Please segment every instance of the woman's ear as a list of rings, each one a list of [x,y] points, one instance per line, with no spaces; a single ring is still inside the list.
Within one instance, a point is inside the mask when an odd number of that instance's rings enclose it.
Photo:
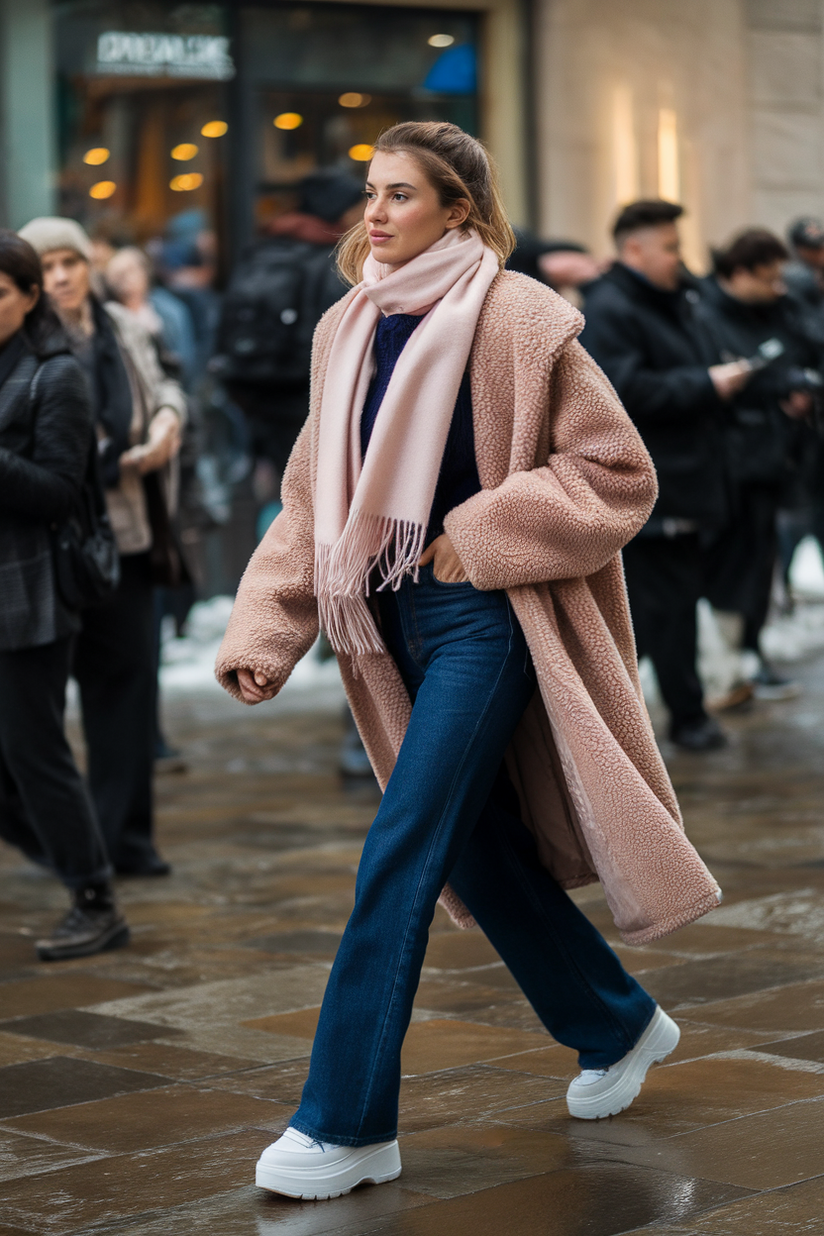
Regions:
[[[470,202],[466,199],[461,198],[456,200],[450,208],[446,223],[447,229],[452,229],[463,226],[465,224],[471,209]]]
[[[28,293],[28,297],[29,303],[27,313],[31,312],[36,306],[40,299],[40,288],[35,284],[33,284]]]

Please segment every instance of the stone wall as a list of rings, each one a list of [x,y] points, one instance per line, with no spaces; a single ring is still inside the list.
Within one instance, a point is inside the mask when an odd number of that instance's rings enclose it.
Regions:
[[[783,231],[789,219],[802,212],[824,212],[824,162],[823,157],[821,0],[578,0],[538,0],[536,43],[537,51],[538,137],[537,174],[542,234],[582,239],[598,253],[609,252],[608,226],[618,204],[635,196],[679,196],[689,211],[684,227],[686,255],[695,269],[706,267],[708,244],[720,242],[741,226],[758,223]]]
[[[757,221],[783,232],[789,219],[801,214],[821,214],[824,209],[824,179],[822,102],[822,5],[819,0],[747,0],[748,92],[753,187],[752,214]]]

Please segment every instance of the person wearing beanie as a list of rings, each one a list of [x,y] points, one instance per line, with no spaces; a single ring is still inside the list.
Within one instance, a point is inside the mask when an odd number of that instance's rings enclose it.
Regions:
[[[43,217],[32,220],[19,233],[41,256],[45,292],[65,329],[73,352],[85,371],[92,399],[107,506],[121,557],[121,582],[114,596],[102,605],[85,610],[75,646],[73,672],[79,684],[88,756],[88,775],[93,802],[115,871],[125,875],[146,876],[168,874],[169,868],[154,846],[152,777],[155,673],[153,639],[153,587],[178,583],[181,565],[171,528],[176,482],[176,462],[187,405],[179,384],[163,374],[151,335],[121,304],[100,302],[90,288],[91,241],[80,225],[71,219]]]

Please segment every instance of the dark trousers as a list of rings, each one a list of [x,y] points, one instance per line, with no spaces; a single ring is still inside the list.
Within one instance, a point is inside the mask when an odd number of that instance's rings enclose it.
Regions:
[[[737,496],[737,509],[734,518],[708,548],[705,555],[705,595],[716,609],[738,613],[744,617],[743,648],[759,653],[759,635],[766,622],[770,606],[774,571],[778,553],[777,517],[779,493],[775,486],[751,484],[741,487]]]
[[[696,669],[697,645],[697,603],[703,592],[703,560],[698,533],[674,536],[639,536],[623,550],[626,580],[639,657],[649,656],[655,669],[662,697],[671,715],[672,728],[704,718],[703,691]]]
[[[85,788],[64,731],[65,694],[70,662],[70,638],[32,649],[0,652],[0,836],[35,861],[49,866],[70,889],[107,880],[111,874],[106,850]]]
[[[152,774],[155,718],[154,598],[148,553],[123,557],[121,582],[112,600],[84,612],[82,633],[77,637],[73,670],[80,688],[84,727],[88,751],[88,776],[93,802],[115,868],[139,868],[154,854]]]

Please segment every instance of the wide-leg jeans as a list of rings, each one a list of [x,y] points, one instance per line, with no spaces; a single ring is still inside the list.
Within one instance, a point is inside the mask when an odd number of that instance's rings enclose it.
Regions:
[[[431,566],[421,569],[418,583],[407,577],[398,592],[378,594],[382,632],[413,700],[411,718],[394,770],[365,843],[357,877],[355,906],[347,925],[328,982],[312,1052],[310,1072],[292,1126],[321,1142],[358,1146],[394,1139],[397,1129],[401,1047],[409,1022],[437,899],[448,880],[505,961],[548,1031],[559,1041],[578,1050],[582,1068],[609,1067],[632,1049],[650,1021],[656,1007],[596,930],[540,864],[532,837],[519,818],[516,796],[501,767],[505,751],[537,684],[526,642],[505,592],[478,592],[470,583],[448,584],[437,580]]]

